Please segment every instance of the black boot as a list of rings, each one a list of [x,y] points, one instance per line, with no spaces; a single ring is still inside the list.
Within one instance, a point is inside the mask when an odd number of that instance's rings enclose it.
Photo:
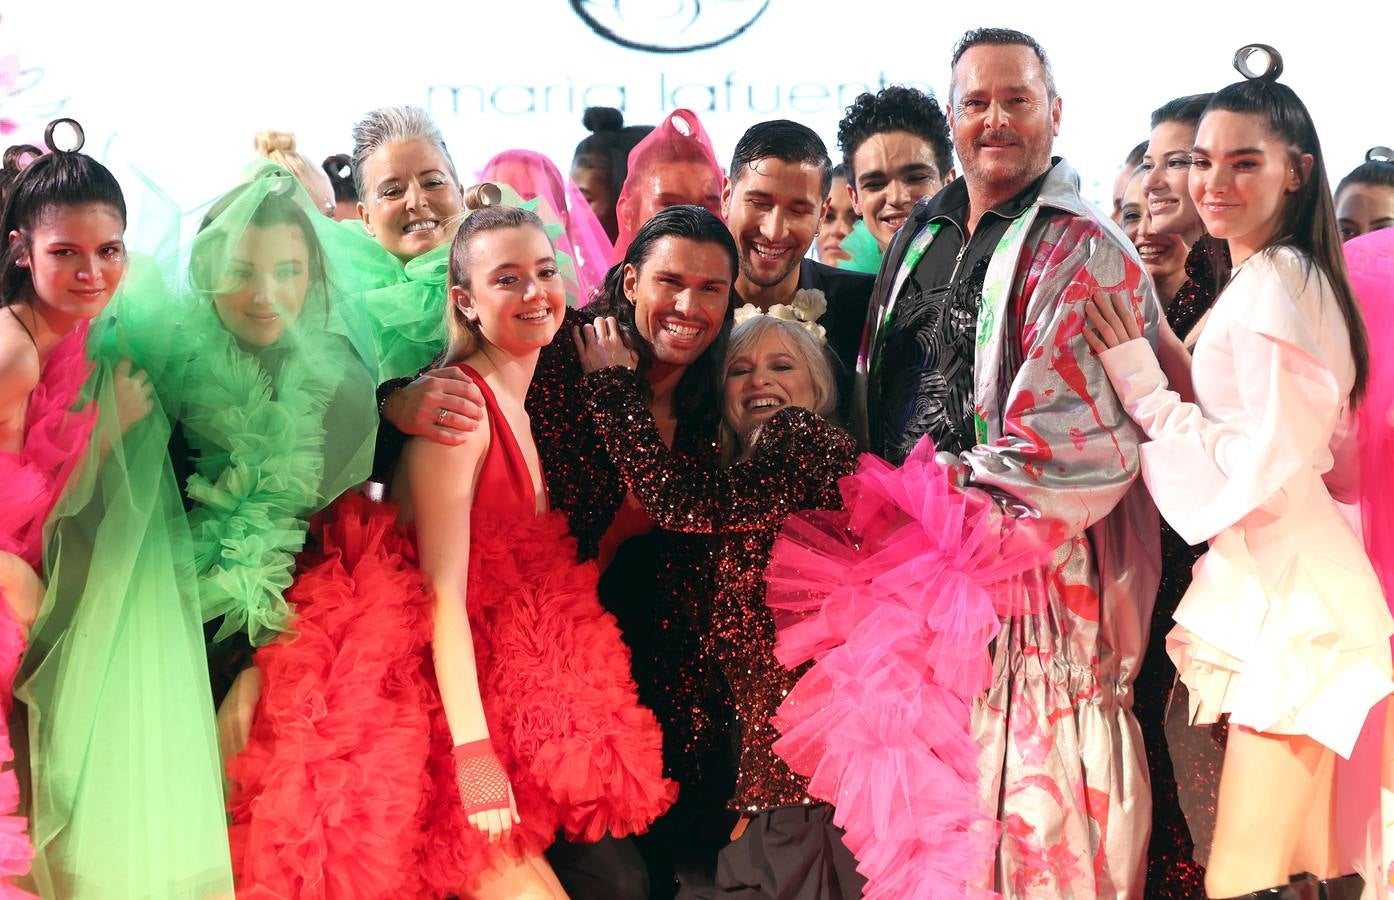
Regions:
[[[1364,881],[1362,876],[1358,874],[1349,874],[1319,881],[1319,897],[1323,900],[1358,900],[1364,890]]]
[[[1227,900],[1319,900],[1320,895],[1316,879],[1306,879],[1291,882],[1285,885],[1256,891],[1230,898]]]

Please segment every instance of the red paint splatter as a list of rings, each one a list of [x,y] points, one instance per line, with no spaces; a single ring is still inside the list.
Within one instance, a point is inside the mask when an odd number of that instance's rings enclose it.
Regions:
[[[1089,816],[1097,826],[1098,836],[1094,858],[1094,869],[1096,878],[1101,880],[1106,862],[1107,838],[1110,807],[1110,798],[1107,792],[1089,787],[1086,791],[1086,806]]]
[[[1082,429],[1073,426],[1068,433],[1069,438],[1077,451],[1082,451],[1086,441],[1086,436]]]

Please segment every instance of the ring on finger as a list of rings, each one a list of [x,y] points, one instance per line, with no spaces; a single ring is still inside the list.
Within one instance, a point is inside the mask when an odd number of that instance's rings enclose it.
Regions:
[[[435,424],[437,427],[442,426],[448,413],[448,410],[441,406],[435,420]]]

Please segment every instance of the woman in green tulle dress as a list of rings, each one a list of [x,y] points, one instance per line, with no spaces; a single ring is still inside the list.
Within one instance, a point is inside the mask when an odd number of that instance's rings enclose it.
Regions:
[[[225,652],[266,643],[290,623],[284,596],[311,515],[368,475],[376,423],[372,389],[378,377],[373,344],[350,273],[353,253],[344,230],[320,214],[288,172],[265,163],[212,207],[187,253],[186,273],[167,282],[154,271],[128,278],[116,321],[95,342],[98,358],[132,357],[155,384],[155,411],[125,436],[102,434],[112,452],[87,470],[54,518],[49,591],[22,674],[21,697],[29,704],[34,827],[41,854],[36,864],[56,897],[197,897],[232,895],[221,763],[242,742],[257,692],[254,668],[238,673],[216,724],[209,662],[221,675],[250,655]]]

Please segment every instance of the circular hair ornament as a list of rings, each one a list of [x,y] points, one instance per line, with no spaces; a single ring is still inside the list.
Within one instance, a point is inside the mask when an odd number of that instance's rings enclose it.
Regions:
[[[1365,155],[1366,162],[1379,162],[1389,164],[1394,164],[1394,149],[1383,145],[1370,148]]]
[[[75,153],[80,151],[85,143],[85,132],[79,122],[72,118],[65,117],[52,120],[45,129],[44,142],[51,152],[64,152]],[[67,149],[59,148],[55,142],[55,132],[60,125],[68,125],[73,137],[73,146]]]
[[[503,198],[502,192],[498,185],[490,182],[484,182],[472,186],[466,190],[464,197],[464,204],[467,209],[472,211],[487,207],[501,205]]]
[[[0,170],[17,172],[22,170],[30,163],[44,154],[43,149],[31,144],[20,144],[11,146],[4,151],[3,160],[0,164]]]
[[[1283,71],[1283,61],[1280,53],[1270,45],[1256,43],[1243,46],[1235,54],[1233,61],[1234,68],[1246,79],[1255,80],[1277,81]]]

